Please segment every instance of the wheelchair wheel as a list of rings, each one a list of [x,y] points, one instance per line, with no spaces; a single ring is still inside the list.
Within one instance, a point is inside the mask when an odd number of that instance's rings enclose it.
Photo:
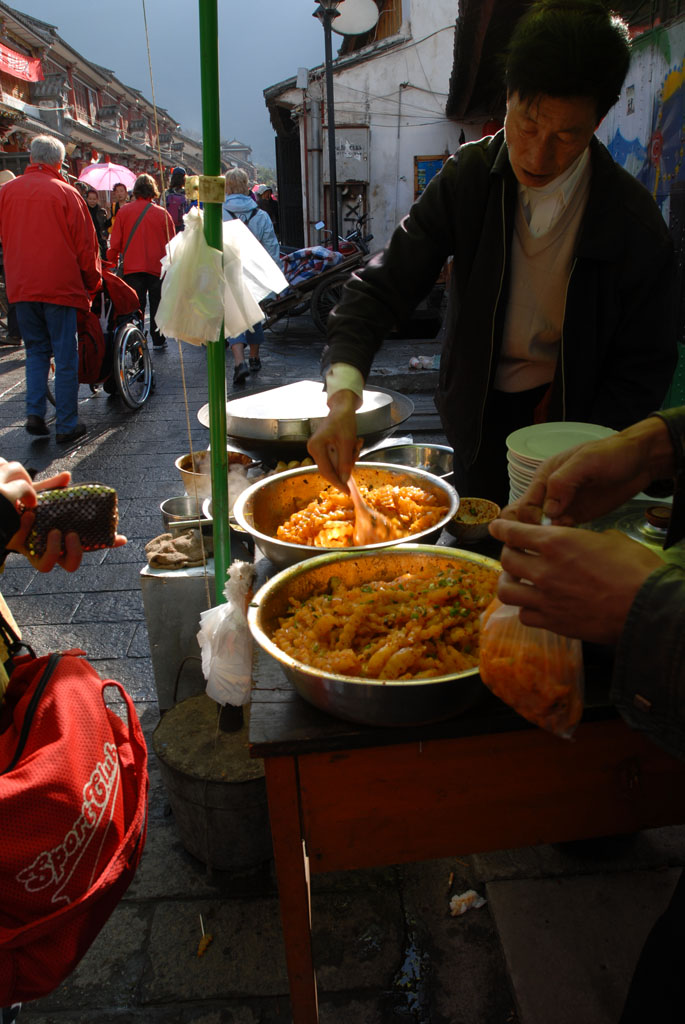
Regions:
[[[330,312],[340,299],[344,287],[350,276],[345,273],[320,282],[313,291],[311,299],[311,313],[314,324],[322,335],[326,335],[327,322]]]
[[[153,389],[153,371],[152,362],[145,335],[135,323],[125,323],[117,330],[114,340],[113,363],[113,376],[117,390],[125,404],[132,409],[141,408]]]

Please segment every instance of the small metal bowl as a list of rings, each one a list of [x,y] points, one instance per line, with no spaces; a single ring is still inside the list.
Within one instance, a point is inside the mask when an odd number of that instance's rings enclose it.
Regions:
[[[461,543],[470,544],[480,542],[489,536],[489,524],[499,516],[501,509],[495,502],[482,498],[473,498],[465,497],[460,499],[459,509],[455,515],[446,525],[446,529]]]
[[[202,529],[205,534],[212,531],[212,523],[202,513],[201,502],[197,502],[196,498],[184,495],[168,498],[161,502],[160,507],[165,532],[171,532],[184,529]]]
[[[423,470],[444,479],[451,476],[453,469],[453,447],[440,445],[398,444],[376,448],[372,451],[360,457],[360,461],[368,461],[381,463],[401,465]]]
[[[390,580],[404,573],[427,573],[435,568],[442,569],[456,560],[475,563],[500,571],[501,565],[493,559],[478,554],[447,547],[410,544],[378,551],[368,549],[340,550],[314,558],[281,571],[258,591],[248,609],[248,623],[255,641],[280,664],[286,676],[301,696],[319,709],[352,722],[378,726],[407,726],[439,721],[467,710],[486,692],[475,667],[453,675],[413,680],[371,680],[360,677],[324,673],[292,658],[275,645],[271,638],[279,625],[279,619],[290,611],[290,597],[302,600],[318,592],[326,591],[333,574],[348,586],[383,579]]]
[[[260,479],[238,496],[233,507],[233,515],[238,525],[253,536],[256,544],[277,568],[284,568],[327,551],[338,552],[349,549],[316,547],[279,540],[276,536],[278,527],[289,518],[291,514],[302,509],[325,489],[332,488],[315,466],[297,468]],[[458,506],[458,498],[455,491],[448,483],[429,473],[416,469],[380,464],[358,463],[354,471],[355,479],[360,483],[375,487],[390,483],[397,486],[416,485],[436,496],[448,510],[435,526],[405,538],[362,547],[355,547],[354,551],[376,550],[406,543],[431,542],[437,540],[444,526],[454,515]]]
[[[179,471],[186,493],[201,502],[206,498],[211,496],[211,454],[209,450],[200,450],[180,456],[175,461],[175,466]],[[248,468],[258,465],[260,463],[248,455],[227,448],[227,458],[229,466],[239,464]]]

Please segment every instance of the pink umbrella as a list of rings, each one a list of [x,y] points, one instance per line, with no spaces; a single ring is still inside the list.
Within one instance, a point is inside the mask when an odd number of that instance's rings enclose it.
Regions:
[[[79,176],[78,180],[84,182],[96,190],[109,191],[118,183],[124,184],[127,189],[131,189],[135,183],[137,176],[127,167],[110,163],[94,163],[83,169]]]

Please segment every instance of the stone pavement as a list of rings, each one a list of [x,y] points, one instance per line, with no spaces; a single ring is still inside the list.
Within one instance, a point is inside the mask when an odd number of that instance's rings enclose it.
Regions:
[[[322,1024],[610,1024],[617,1021],[632,967],[649,927],[667,901],[685,856],[685,827],[671,827],[611,841],[603,850],[547,846],[315,877],[313,891],[314,942],[320,990]],[[151,759],[150,828],[142,865],[126,896],[74,974],[55,993],[24,1008],[25,1024],[286,1024],[291,1020],[275,882],[271,864],[249,871],[208,873],[179,843],[154,755]],[[69,467],[76,481],[96,480],[116,486],[120,501],[120,527],[130,540],[124,549],[87,554],[78,573],[39,575],[17,556],[10,556],[1,589],[38,654],[54,648],[83,647],[102,675],[119,679],[134,697],[148,737],[159,719],[139,578],[145,542],[161,532],[159,501],[183,491],[173,460],[189,450],[188,424],[194,449],[207,447],[208,431],[198,423],[196,412],[207,401],[205,352],[183,345],[184,385],[178,348],[173,342],[166,353],[155,356],[158,388],[146,407],[134,414],[103,394],[81,388],[81,415],[91,428],[85,442],[65,451],[53,441],[31,439],[24,431],[23,349],[0,348],[0,453],[46,474]],[[437,341],[408,339],[384,346],[373,373],[378,384],[415,392],[416,412],[408,425],[418,439],[442,440],[430,397],[435,371],[408,371],[408,356],[436,353]],[[305,316],[267,334],[262,373],[247,384],[257,389],[317,375],[322,342]],[[487,904],[456,919],[448,916],[449,895],[472,887],[485,896]],[[197,957],[201,915],[214,940],[202,958]]]

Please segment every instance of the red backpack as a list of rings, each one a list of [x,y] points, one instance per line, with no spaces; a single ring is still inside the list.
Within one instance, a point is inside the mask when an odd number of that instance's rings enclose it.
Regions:
[[[89,948],[133,878],[145,843],[148,780],[146,745],[133,703],[118,682],[102,680],[79,650],[38,657],[17,658],[0,712],[0,801],[3,839],[0,855],[0,1006],[47,995],[68,976]],[[127,714],[124,721],[103,701],[106,687],[116,688]]]
[[[77,309],[78,358],[78,377],[79,383],[93,385],[101,382],[109,375],[110,369],[106,364],[107,346],[99,319],[92,310],[85,310]]]

